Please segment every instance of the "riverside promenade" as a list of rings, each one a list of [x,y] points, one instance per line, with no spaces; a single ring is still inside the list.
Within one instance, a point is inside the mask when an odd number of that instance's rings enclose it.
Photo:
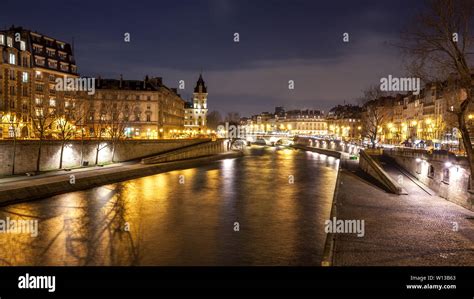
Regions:
[[[362,238],[354,234],[336,234],[333,255],[333,266],[474,266],[474,213],[464,208],[435,195],[430,195],[407,177],[403,179],[403,186],[408,194],[404,195],[390,194],[376,184],[378,183],[358,168],[358,161],[352,161],[343,158],[342,167],[339,174],[338,187],[336,198],[337,219],[360,220],[365,220],[365,234]],[[384,170],[397,181],[401,173],[395,166],[385,163],[380,163]]]

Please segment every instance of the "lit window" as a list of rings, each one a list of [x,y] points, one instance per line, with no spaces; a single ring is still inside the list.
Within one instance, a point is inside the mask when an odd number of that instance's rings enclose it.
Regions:
[[[24,41],[20,41],[20,49],[21,51],[25,51],[26,49],[26,45]]]
[[[13,39],[11,37],[7,37],[7,43],[8,47],[13,47]]]
[[[16,58],[15,54],[11,53],[9,55],[9,63],[12,64],[16,64]]]
[[[35,99],[35,104],[37,105],[41,105],[42,103],[42,99],[38,98]]]
[[[22,80],[24,83],[28,82],[28,73],[27,72],[23,72],[22,76]]]
[[[55,99],[51,99],[49,100],[49,104],[51,107],[55,107],[56,105],[56,100]]]
[[[5,36],[4,35],[0,35],[0,44],[4,45],[5,43]]]

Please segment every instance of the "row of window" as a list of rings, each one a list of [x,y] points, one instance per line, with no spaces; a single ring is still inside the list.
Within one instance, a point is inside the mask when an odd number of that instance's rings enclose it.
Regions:
[[[148,95],[141,95],[143,96],[137,95],[134,96],[130,95],[126,95],[102,94],[98,94],[97,97],[99,99],[116,100],[114,99],[123,100],[130,100],[134,99],[137,100],[137,101],[142,99],[143,98],[144,100],[151,101],[152,100],[152,96]]]
[[[17,77],[17,72],[15,70],[11,69],[10,69],[8,73],[9,75],[9,80],[15,81]],[[27,83],[29,80],[29,73],[27,72],[21,72],[22,81],[23,83]],[[2,78],[0,75],[0,79]]]
[[[0,36],[0,45],[6,45],[9,47],[13,47],[13,38],[9,36],[4,37],[6,36],[2,34]],[[26,45],[25,41],[20,40],[20,49],[21,51],[25,51],[26,49]]]
[[[140,122],[141,120],[141,114],[139,113],[137,114],[135,114],[133,119],[134,119],[135,122]],[[91,122],[95,121],[95,118],[94,113],[91,113],[88,118]],[[102,121],[106,121],[107,119],[107,115],[105,114],[101,114],[100,116],[100,120]],[[130,115],[124,115],[123,120],[127,122],[130,121]],[[151,122],[151,114],[149,113],[150,114],[146,114],[146,122]],[[115,120],[117,120],[119,116],[114,114],[112,117]]]
[[[21,86],[21,87],[19,90],[21,91],[21,95],[25,97],[28,97],[29,95],[29,90],[28,86]],[[18,95],[17,94],[17,89],[15,86],[11,85],[10,85],[8,89],[9,93],[9,95],[14,96]],[[3,90],[1,85],[0,88],[0,94],[3,94]]]
[[[195,113],[193,114],[198,114],[205,113],[204,111],[196,110],[192,110],[186,109],[185,112],[187,114],[191,114]]]
[[[190,126],[194,125],[199,126],[204,126],[204,121],[186,121],[185,120],[184,125],[188,125]]]
[[[31,33],[31,38],[33,42],[33,44],[41,47],[42,44],[46,45],[47,47],[54,48],[65,49],[65,43],[58,41],[55,40],[51,38],[34,33]]]
[[[188,119],[188,116],[185,116],[184,119]],[[190,116],[189,119],[193,119],[193,116]],[[202,116],[199,116],[198,119],[202,119]]]

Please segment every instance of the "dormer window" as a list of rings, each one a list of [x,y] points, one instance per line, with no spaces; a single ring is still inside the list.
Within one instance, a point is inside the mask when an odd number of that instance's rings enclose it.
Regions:
[[[54,49],[51,49],[47,48],[47,55],[52,57],[56,56],[54,55],[56,54]]]
[[[43,49],[43,47],[39,45],[34,44],[33,47],[33,48],[36,54],[37,53],[41,53]]]
[[[40,66],[44,66],[45,64],[45,59],[37,57],[35,59],[35,63]]]
[[[53,60],[49,60],[48,62],[48,66],[51,68],[57,68],[57,62]]]

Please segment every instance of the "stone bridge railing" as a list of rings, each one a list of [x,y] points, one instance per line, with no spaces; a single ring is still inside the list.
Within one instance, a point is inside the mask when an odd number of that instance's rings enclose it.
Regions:
[[[320,138],[312,137],[298,137],[295,143],[300,145],[322,149],[343,152],[355,155],[359,154],[360,148],[357,144],[350,143],[339,140],[332,140]]]

